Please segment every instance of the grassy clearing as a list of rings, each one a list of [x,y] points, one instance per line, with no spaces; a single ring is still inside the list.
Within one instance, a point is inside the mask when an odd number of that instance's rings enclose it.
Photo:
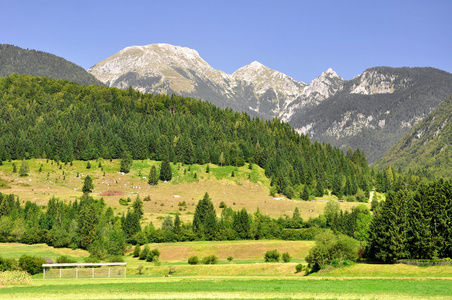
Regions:
[[[189,257],[195,255],[201,258],[210,255],[215,255],[221,260],[226,261],[227,257],[232,256],[236,262],[237,260],[248,261],[256,261],[263,262],[265,252],[269,250],[277,249],[280,253],[289,252],[294,259],[303,259],[309,252],[310,248],[314,245],[314,241],[279,241],[281,240],[257,241],[252,240],[250,241],[226,241],[210,242],[206,241],[194,242],[165,243],[155,244],[149,244],[151,249],[158,248],[161,253],[160,260],[167,262],[177,262],[181,261],[186,262]]]
[[[211,197],[219,215],[221,211],[218,205],[222,202],[236,210],[244,208],[249,212],[255,212],[258,207],[263,213],[275,218],[286,215],[291,216],[297,206],[302,217],[306,220],[322,213],[327,201],[336,200],[335,197],[327,196],[311,201],[291,200],[282,196],[272,197],[269,194],[270,181],[264,176],[264,170],[254,165],[251,171],[247,165],[240,167],[209,165],[210,172],[206,174],[206,165],[192,165],[172,164],[173,174],[173,179],[167,183],[159,182],[158,186],[151,186],[146,182],[151,166],[155,165],[159,170],[160,162],[148,160],[134,161],[131,172],[127,174],[118,173],[120,161],[116,160],[111,161],[107,160],[90,161],[91,169],[86,169],[87,161],[74,161],[72,166],[68,164],[60,164],[44,159],[32,159],[27,161],[30,171],[30,176],[20,177],[17,173],[13,173],[13,163],[19,170],[22,161],[4,162],[0,169],[1,186],[0,193],[13,193],[19,196],[22,203],[29,200],[40,205],[46,205],[49,199],[54,196],[65,201],[73,201],[82,195],[81,190],[84,178],[89,175],[93,178],[94,188],[93,196],[98,197],[101,192],[110,191],[121,191],[125,196],[108,196],[103,198],[107,204],[113,207],[116,213],[120,214],[127,211],[127,206],[119,205],[119,199],[129,197],[133,200],[138,195],[142,198],[150,195],[151,201],[144,202],[144,223],[151,221],[159,228],[164,217],[171,213],[179,213],[182,221],[191,221],[198,201],[208,192]],[[345,203],[340,203],[341,209],[348,210],[360,203]],[[186,202],[186,206],[179,206],[181,202]],[[236,176],[231,177],[232,170]],[[198,178],[193,178],[196,172]]]
[[[210,277],[186,278],[171,278],[112,279],[48,280],[34,280],[33,285],[0,289],[0,298],[27,299],[165,299],[452,299],[452,285],[450,280],[416,280],[404,279],[400,280],[386,279],[327,279],[313,280],[284,278],[280,279],[268,278],[248,277],[244,280],[239,280],[222,277],[214,278]]]
[[[83,262],[84,258],[89,256],[89,253],[87,251],[79,249],[74,250],[66,248],[57,248],[51,247],[45,244],[40,244],[28,245],[17,243],[0,243],[0,256],[4,258],[8,258],[19,259],[23,255],[29,255],[41,257],[45,257],[50,258],[55,261],[57,257],[65,255],[79,262]]]
[[[320,277],[324,276],[343,277],[417,277],[433,277],[452,278],[452,266],[429,266],[425,267],[419,266],[411,266],[400,264],[354,264],[354,265],[342,268],[337,268],[327,269],[316,274],[310,275]]]

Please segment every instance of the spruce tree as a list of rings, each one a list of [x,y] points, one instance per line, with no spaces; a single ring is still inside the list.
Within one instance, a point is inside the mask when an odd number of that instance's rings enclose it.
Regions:
[[[127,151],[125,151],[120,163],[120,172],[127,173],[129,173],[133,163],[133,160],[129,152]]]
[[[159,179],[157,174],[156,167],[153,165],[151,168],[149,175],[148,182],[151,185],[157,185],[158,183],[158,179]]]
[[[214,239],[216,232],[217,228],[217,224],[216,213],[212,202],[210,197],[207,192],[203,198],[203,199],[199,201],[196,207],[195,212],[193,219],[192,228],[194,233],[201,237],[203,237],[208,240]]]
[[[170,181],[172,178],[172,172],[169,160],[167,159],[166,159],[162,161],[160,171],[160,180],[165,181]]]
[[[308,200],[310,195],[309,192],[307,184],[304,184],[304,187],[302,192],[300,196],[301,199],[306,201]]]
[[[91,193],[93,191],[94,187],[93,182],[90,176],[88,175],[87,175],[84,180],[84,184],[82,188],[82,192],[85,193]]]
[[[29,168],[27,163],[25,159],[25,157],[22,162],[22,164],[20,168],[19,175],[22,176],[28,176]]]

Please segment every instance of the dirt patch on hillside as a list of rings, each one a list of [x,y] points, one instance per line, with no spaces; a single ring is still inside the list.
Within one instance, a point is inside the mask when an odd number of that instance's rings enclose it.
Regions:
[[[101,196],[125,196],[125,194],[121,191],[112,191],[108,190],[110,191],[106,191],[99,194]]]

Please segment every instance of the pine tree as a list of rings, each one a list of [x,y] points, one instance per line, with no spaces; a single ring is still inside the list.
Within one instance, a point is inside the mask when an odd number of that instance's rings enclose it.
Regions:
[[[28,176],[29,168],[27,163],[25,159],[25,157],[22,162],[22,164],[20,168],[19,175],[22,176]]]
[[[391,191],[388,194],[385,201],[381,203],[375,212],[371,222],[369,231],[368,250],[367,250],[370,257],[385,262],[393,262],[399,259],[408,257],[407,244],[407,203],[410,197],[407,192],[400,191],[396,193]]]
[[[199,236],[203,237],[208,240],[212,240],[215,236],[217,227],[216,213],[212,202],[210,197],[207,192],[203,198],[203,199],[199,201],[196,207],[192,225],[193,232]]]
[[[82,188],[82,192],[85,193],[91,193],[93,191],[94,187],[93,182],[90,176],[88,175],[87,175],[84,180],[84,184]]]
[[[176,235],[180,233],[181,229],[181,222],[179,216],[179,214],[176,214],[174,222],[174,226],[173,231]]]
[[[129,152],[127,151],[125,151],[120,163],[120,172],[127,173],[129,173],[133,163],[133,160]]]
[[[306,201],[308,200],[310,195],[309,192],[307,184],[304,184],[304,187],[302,192],[300,196],[301,199]]]
[[[165,181],[170,181],[172,178],[172,172],[169,160],[167,159],[166,159],[162,161],[160,171],[160,180]]]
[[[158,177],[156,169],[157,168],[153,165],[151,168],[149,175],[148,182],[151,185],[157,185],[158,183]]]

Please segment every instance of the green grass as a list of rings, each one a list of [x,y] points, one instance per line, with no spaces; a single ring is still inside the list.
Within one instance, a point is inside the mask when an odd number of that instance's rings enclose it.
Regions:
[[[295,299],[420,299],[452,299],[452,282],[448,280],[429,279],[425,280],[401,279],[335,279],[327,278],[316,280],[279,278],[281,279],[249,277],[241,279],[237,279],[222,277],[201,277],[195,278],[185,277],[160,278],[95,279],[64,280],[33,280],[32,285],[0,289],[0,298],[5,299],[161,299]]]
[[[8,258],[19,259],[23,255],[29,255],[47,258],[50,258],[55,261],[57,257],[65,255],[78,262],[83,262],[85,257],[89,257],[89,253],[87,251],[79,249],[74,250],[66,248],[57,248],[51,247],[45,244],[40,244],[28,245],[17,243],[0,243],[0,257],[4,258]]]

